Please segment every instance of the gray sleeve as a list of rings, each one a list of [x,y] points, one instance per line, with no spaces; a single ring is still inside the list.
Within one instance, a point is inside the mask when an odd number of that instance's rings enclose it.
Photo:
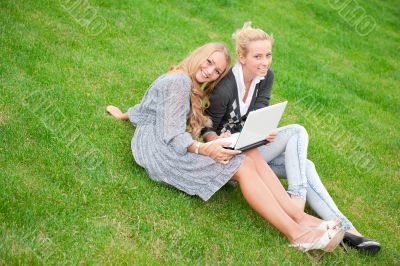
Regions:
[[[162,90],[163,104],[163,108],[158,108],[158,112],[157,117],[162,117],[163,121],[162,125],[163,125],[162,131],[163,133],[162,138],[163,142],[172,147],[177,153],[183,154],[187,152],[187,148],[194,142],[191,135],[186,130],[187,116],[190,110],[190,104],[191,86],[177,75],[174,75],[166,86]]]
[[[141,108],[140,104],[138,104],[128,109],[127,112],[129,120],[133,125],[135,128],[139,121],[138,119],[138,115],[136,114],[140,113],[140,108]]]

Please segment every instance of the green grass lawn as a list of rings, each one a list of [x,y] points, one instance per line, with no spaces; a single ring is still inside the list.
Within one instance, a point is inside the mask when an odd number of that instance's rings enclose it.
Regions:
[[[400,45],[400,10],[398,1],[353,1],[346,7],[357,8],[354,19],[362,18],[361,10],[377,24],[366,35],[360,24],[354,24],[335,1],[288,1],[215,1],[116,1],[90,0],[86,3],[97,19],[97,28],[93,28],[87,14],[69,8],[80,1],[19,1],[1,0],[0,8],[0,265],[97,264],[175,264],[294,265],[319,263],[323,265],[400,265],[400,180],[400,137]],[[309,158],[313,160],[325,184],[340,208],[361,232],[380,241],[383,247],[377,256],[367,256],[352,250],[346,255],[339,249],[318,261],[289,247],[286,238],[260,218],[245,202],[238,187],[225,187],[207,202],[150,181],[144,170],[136,165],[131,154],[130,143],[134,128],[129,124],[114,120],[105,113],[106,105],[113,104],[126,109],[138,102],[151,82],[195,47],[209,41],[225,41],[233,52],[231,33],[248,21],[274,35],[274,62],[275,80],[272,103],[287,99],[289,104],[281,124],[298,123],[306,127],[310,136]]]

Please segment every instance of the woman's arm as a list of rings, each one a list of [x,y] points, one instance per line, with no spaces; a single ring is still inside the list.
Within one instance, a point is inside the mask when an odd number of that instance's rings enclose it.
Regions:
[[[203,135],[203,139],[207,142],[214,140],[220,137],[215,133],[216,132],[209,131],[207,132]]]
[[[208,143],[204,143],[196,142],[190,145],[187,149],[188,152],[196,153],[210,157],[216,161],[221,163],[223,164],[227,164],[231,158],[232,159],[235,155],[242,153],[240,152],[242,151],[236,150],[225,149],[224,146],[227,146],[231,143],[227,142],[221,142]]]
[[[165,87],[160,89],[162,100],[162,106],[157,107],[157,119],[161,119],[161,133],[162,141],[173,148],[176,152],[183,154],[187,152],[187,148],[195,142],[192,137],[186,130],[187,116],[190,110],[190,105],[191,85],[189,80],[185,81],[181,75],[174,74],[169,77],[168,83]]]
[[[218,135],[214,132],[209,132],[205,135],[203,135],[203,139],[207,142],[214,140],[218,138],[222,138],[231,136],[231,132],[229,131],[225,131],[227,132],[222,133],[219,135]]]

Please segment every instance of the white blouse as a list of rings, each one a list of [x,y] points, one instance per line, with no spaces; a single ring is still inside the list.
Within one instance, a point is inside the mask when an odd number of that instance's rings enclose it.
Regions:
[[[245,115],[246,114],[250,104],[255,90],[256,85],[262,80],[265,78],[263,77],[256,76],[252,81],[250,86],[248,95],[245,102],[244,103],[243,98],[245,94],[245,87],[243,74],[242,65],[238,62],[233,66],[232,71],[235,77],[236,82],[238,91],[240,110],[241,115]]]

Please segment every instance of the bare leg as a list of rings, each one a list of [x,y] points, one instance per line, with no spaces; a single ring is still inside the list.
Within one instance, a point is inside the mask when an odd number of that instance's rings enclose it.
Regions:
[[[246,155],[252,158],[254,162],[255,168],[259,175],[263,181],[273,194],[273,195],[276,200],[287,214],[297,222],[303,225],[310,226],[317,226],[324,221],[313,216],[307,214],[302,210],[295,205],[293,203],[291,199],[274,173],[263,159],[258,149],[254,149],[247,152],[246,151]]]
[[[111,105],[108,105],[106,109],[109,114],[110,112],[110,116],[111,115],[115,118],[119,120],[128,120],[128,115],[127,113],[123,113],[119,108]]]
[[[298,196],[290,195],[291,201],[299,210],[304,211],[305,207],[305,204],[306,202],[302,197]]]
[[[288,238],[290,242],[309,242],[321,237],[324,232],[320,230],[316,230],[312,231],[308,230],[303,226],[299,224],[288,215],[275,198],[274,195],[255,170],[255,165],[252,159],[246,156],[246,157],[242,165],[234,176],[233,179],[239,182],[242,193],[245,198],[252,208],[256,211],[266,220],[274,226]]]

